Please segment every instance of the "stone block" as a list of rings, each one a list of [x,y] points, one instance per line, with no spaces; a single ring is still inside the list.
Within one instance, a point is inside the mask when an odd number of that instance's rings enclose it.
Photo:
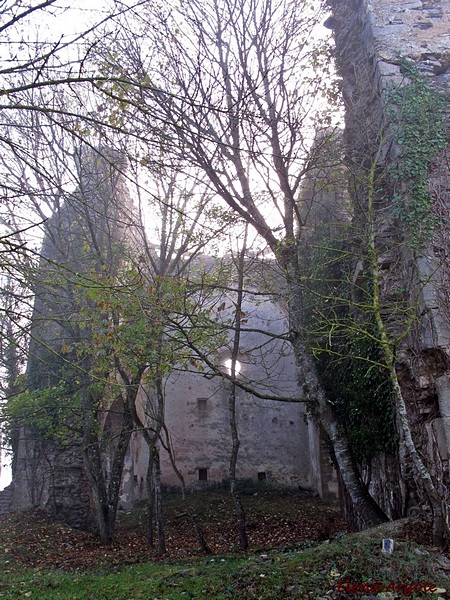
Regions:
[[[434,444],[436,443],[440,458],[444,461],[450,459],[450,418],[436,418],[430,423],[426,423],[426,429],[429,441],[429,446],[428,453],[432,457]]]
[[[445,374],[437,378],[435,382],[436,389],[438,397],[440,411],[442,418],[450,418],[450,379],[449,375]]]

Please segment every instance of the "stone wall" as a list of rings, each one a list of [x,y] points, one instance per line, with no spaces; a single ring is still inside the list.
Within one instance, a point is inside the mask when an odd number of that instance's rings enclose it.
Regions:
[[[49,221],[42,249],[41,278],[37,286],[32,328],[33,332],[27,376],[32,391],[58,384],[62,372],[51,362],[62,353],[67,361],[78,359],[62,350],[74,341],[78,316],[76,304],[71,304],[71,277],[65,277],[64,272],[82,274],[101,267],[97,259],[99,250],[110,265],[120,260],[108,253],[112,245],[140,239],[129,219],[132,210],[124,179],[107,160],[89,155],[80,164],[80,187]],[[316,429],[307,423],[303,404],[258,398],[249,392],[239,390],[237,394],[237,416],[241,445],[237,469],[238,479],[294,488],[314,489],[328,499],[334,499],[333,470],[322,449],[316,460],[311,461],[310,450],[320,444]],[[176,463],[190,489],[219,484],[228,479],[231,441],[228,408],[229,386],[220,376],[194,369],[189,373],[175,370],[165,383],[165,419]],[[12,495],[5,499],[17,511],[38,507],[75,526],[89,528],[92,523],[92,498],[82,459],[80,434],[75,433],[70,441],[63,444],[44,438],[32,427],[21,428],[16,438]],[[289,329],[283,309],[280,276],[272,264],[258,264],[252,271],[252,282],[245,294],[242,310],[245,315],[240,347],[240,379],[262,394],[295,399],[301,395],[297,369],[291,347],[282,337]],[[141,434],[133,432],[123,470],[120,506],[127,510],[146,498],[147,490],[148,448]],[[236,298],[231,292],[218,294],[212,313],[224,324],[232,321]],[[113,404],[106,407],[100,424],[116,439],[121,427],[123,406]],[[167,452],[161,448],[162,483],[168,487],[180,486]],[[141,415],[152,415],[152,389],[143,388],[139,399]],[[257,290],[259,281],[267,287],[268,277],[272,277],[280,300]],[[224,370],[231,353],[231,340],[218,353],[219,366]],[[109,473],[114,449],[113,443],[102,454],[105,471]],[[211,257],[203,257],[199,261],[210,269],[215,265]],[[50,285],[53,277],[60,285]]]
[[[72,361],[80,367],[78,357],[64,349],[75,343],[86,333],[80,320],[79,309],[73,295],[74,285],[77,279],[82,283],[89,281],[92,273],[101,271],[103,259],[112,271],[119,262],[117,256],[110,254],[114,247],[123,246],[126,239],[138,240],[138,233],[133,228],[130,197],[121,170],[124,166],[121,156],[107,149],[101,149],[99,153],[89,149],[82,152],[78,158],[78,188],[71,194],[67,194],[59,211],[47,221],[35,287],[35,296],[27,370],[27,386],[33,391],[58,385],[61,379],[65,380],[65,366]],[[48,439],[34,426],[21,427],[13,436],[13,483],[12,510],[20,511],[32,508],[45,509],[58,518],[78,527],[89,528],[92,524],[90,488],[86,477],[80,448],[82,444],[80,427],[73,423],[71,440]],[[71,416],[67,414],[69,426]]]
[[[12,509],[12,505],[14,489],[14,484],[11,483],[10,485],[3,489],[0,493],[0,515],[6,514],[10,513]]]
[[[290,343],[279,338],[287,332],[288,326],[284,312],[274,297],[250,291],[247,283],[241,310],[245,315],[238,359],[240,364],[239,379],[260,394],[295,400],[288,402],[260,398],[242,389],[237,389],[237,425],[241,444],[237,466],[237,478],[260,484],[323,491],[316,486],[322,465],[311,460],[310,441],[317,437],[316,431],[307,424],[304,404],[295,401],[302,393],[298,383],[298,372]],[[177,466],[189,489],[202,489],[208,486],[223,486],[228,481],[231,444],[228,404],[231,384],[204,365],[204,370],[176,370],[165,380],[165,421]],[[121,506],[126,509],[145,497],[148,451],[142,438],[137,432],[131,442],[125,467]],[[225,324],[232,321],[236,297],[231,292],[218,294],[213,300],[212,315]],[[169,488],[179,487],[180,483],[166,450],[161,446],[161,478],[163,485]],[[151,389],[142,390],[139,400],[141,415],[151,415],[154,411]],[[220,348],[214,359],[217,366],[227,373],[227,361],[231,355],[231,330],[229,343]],[[337,500],[331,493],[326,498]],[[257,269],[254,265],[253,274],[255,279]]]
[[[426,248],[410,248],[407,230],[399,219],[391,216],[379,220],[377,242],[380,255],[379,266],[383,273],[381,281],[386,318],[392,335],[404,332],[407,324],[403,306],[417,307],[415,320],[397,348],[399,378],[408,406],[409,418],[416,444],[423,453],[438,489],[444,490],[449,480],[450,439],[447,421],[450,403],[448,388],[450,345],[450,313],[447,293],[450,269],[448,251],[450,204],[449,166],[450,154],[448,149],[434,159],[429,169],[429,190],[434,202],[433,208],[439,221],[432,240]],[[392,138],[391,123],[387,107],[391,86],[408,84],[408,79],[402,71],[402,61],[406,60],[415,65],[430,87],[448,97],[450,80],[450,2],[446,0],[329,0],[332,13],[326,24],[335,34],[337,67],[342,78],[342,87],[345,106],[345,140],[350,168],[355,169],[356,181],[361,180],[374,161],[380,179],[402,149]],[[364,473],[368,486],[390,516],[403,516],[411,503],[423,501],[414,486],[414,475],[401,469],[399,459],[387,466],[384,457],[380,457]],[[379,214],[392,215],[392,198],[385,194],[378,198]],[[367,192],[363,185],[356,192],[362,200]],[[404,450],[400,446],[398,459]]]

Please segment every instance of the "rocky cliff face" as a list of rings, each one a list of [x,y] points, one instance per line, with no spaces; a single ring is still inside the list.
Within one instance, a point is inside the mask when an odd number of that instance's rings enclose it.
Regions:
[[[341,76],[346,115],[345,143],[349,168],[353,170],[356,182],[361,182],[371,166],[375,166],[376,180],[383,183],[377,191],[378,228],[377,241],[384,317],[389,324],[391,336],[398,336],[397,370],[408,406],[409,419],[415,442],[424,456],[443,502],[449,504],[446,492],[449,480],[450,438],[449,416],[450,412],[450,319],[448,287],[450,269],[448,250],[450,210],[449,145],[431,158],[427,167],[426,193],[431,200],[427,213],[418,213],[415,224],[410,217],[414,195],[409,193],[406,182],[393,182],[393,174],[405,154],[406,137],[398,134],[398,115],[403,107],[397,102],[394,112],[391,107],[393,90],[407,90],[414,72],[430,93],[437,92],[447,100],[442,106],[443,131],[448,133],[450,68],[450,5],[448,1],[402,0],[393,3],[386,0],[330,0],[332,15],[326,24],[335,31],[337,67]],[[382,453],[363,468],[363,475],[371,491],[390,517],[404,516],[412,504],[423,502],[414,483],[415,474],[401,469],[399,459],[404,451],[400,445],[397,457],[386,458]],[[430,216],[435,230],[421,245],[411,243],[412,237],[422,224],[417,222]],[[363,211],[368,192],[364,184],[356,183],[353,193]],[[413,151],[417,157],[426,155],[427,141],[419,133]],[[410,208],[406,210],[395,202],[410,202]],[[356,220],[362,219],[362,212],[356,209]]]

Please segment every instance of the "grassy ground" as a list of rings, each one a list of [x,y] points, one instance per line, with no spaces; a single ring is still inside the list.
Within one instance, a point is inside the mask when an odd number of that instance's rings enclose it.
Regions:
[[[334,510],[303,497],[304,503],[298,496],[278,497],[274,494],[264,502],[256,496],[247,499],[251,518],[269,523],[275,543],[270,539],[265,548],[253,549],[249,553],[221,552],[209,556],[182,558],[175,552],[157,560],[140,550],[133,552],[132,542],[140,532],[142,516],[139,512],[122,517],[120,538],[123,544],[104,549],[87,535],[30,515],[0,518],[0,598],[9,599],[29,598],[41,600],[154,600],[195,598],[240,599],[326,598],[337,600],[385,595],[389,598],[450,598],[445,590],[450,590],[450,560],[437,550],[419,545],[410,538],[418,524],[410,524],[407,528],[393,524],[358,534],[340,532],[333,540],[303,539],[287,544],[279,544],[280,531],[274,525],[281,513],[290,526],[300,520],[304,531],[305,518],[320,523],[326,517],[331,519]],[[231,508],[225,493],[195,497],[199,518],[216,524],[216,536],[226,531]],[[179,527],[180,507],[168,505],[168,529],[171,533]],[[381,553],[381,540],[387,536],[396,540],[393,554],[388,555]],[[60,559],[70,554],[89,555],[89,560],[78,563]],[[127,552],[123,554],[124,539],[128,543]],[[423,591],[424,587],[430,591],[436,588],[432,594]],[[128,564],[137,559],[138,564]],[[415,592],[410,585],[417,585]]]

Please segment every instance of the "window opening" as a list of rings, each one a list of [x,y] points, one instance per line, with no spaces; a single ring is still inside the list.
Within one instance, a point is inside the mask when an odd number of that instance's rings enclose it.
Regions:
[[[228,373],[231,377],[232,373],[232,359],[230,358],[226,360],[225,359],[224,365],[227,370]],[[235,370],[237,376],[241,371],[241,363],[237,360],[235,364]]]
[[[199,411],[206,411],[207,407],[207,398],[205,397],[201,397],[197,398],[197,404]]]

